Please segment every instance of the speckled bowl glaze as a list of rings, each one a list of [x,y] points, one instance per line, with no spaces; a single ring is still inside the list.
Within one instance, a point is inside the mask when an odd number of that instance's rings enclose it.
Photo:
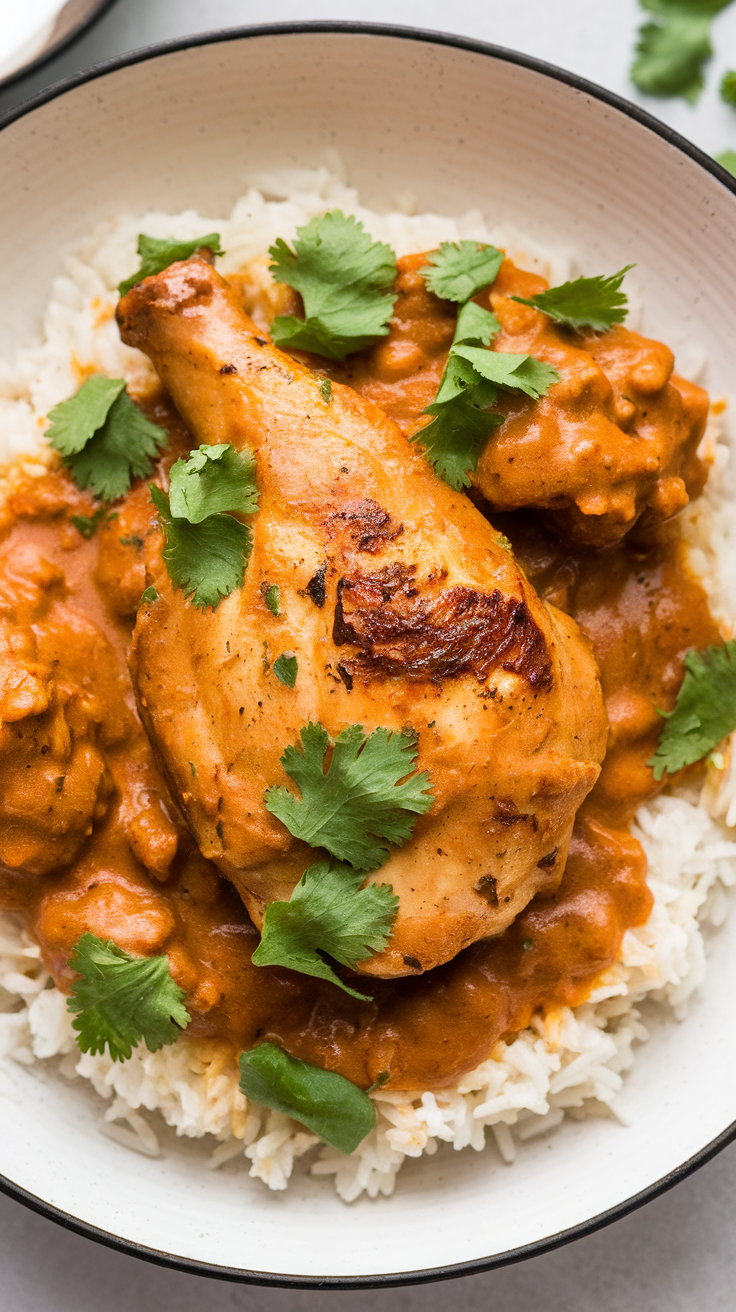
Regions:
[[[368,206],[394,209],[399,193],[414,192],[418,208],[457,213],[478,206],[493,223],[511,223],[541,244],[572,248],[586,272],[610,272],[635,259],[645,304],[644,331],[704,350],[709,360],[707,383],[716,394],[729,391],[736,326],[735,185],[718,166],[640,111],[593,86],[516,54],[430,33],[328,24],[224,32],[132,55],[52,89],[14,113],[0,131],[0,351],[35,340],[52,279],[65,253],[94,223],[117,211],[196,208],[207,214],[226,213],[254,170],[319,164],[336,148]],[[736,1046],[732,1041],[736,967],[733,924],[712,939],[706,986],[684,1023],[662,1022],[639,1054],[621,1102],[631,1126],[600,1120],[565,1124],[557,1134],[527,1144],[512,1169],[501,1166],[495,1154],[445,1151],[404,1167],[392,1198],[342,1205],[326,1181],[301,1179],[284,1194],[272,1194],[243,1172],[208,1173],[201,1147],[167,1137],[164,1157],[149,1161],[100,1136],[87,1091],[39,1068],[0,1063],[0,1167],[6,1192],[79,1232],[166,1265],[236,1280],[309,1286],[390,1284],[457,1275],[532,1255],[602,1225],[672,1184],[736,1135]]]

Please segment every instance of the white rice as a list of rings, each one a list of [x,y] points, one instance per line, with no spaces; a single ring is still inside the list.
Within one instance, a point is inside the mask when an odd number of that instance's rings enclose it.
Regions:
[[[209,1138],[211,1168],[238,1157],[246,1160],[251,1175],[276,1190],[287,1187],[296,1160],[312,1149],[311,1173],[331,1176],[344,1201],[390,1194],[405,1158],[435,1153],[441,1143],[482,1150],[488,1129],[502,1160],[510,1163],[523,1141],[556,1128],[566,1116],[616,1115],[616,1096],[634,1059],[634,1044],[648,1037],[638,1004],[657,1002],[679,1017],[705,973],[704,926],[723,924],[736,877],[736,749],[722,759],[711,765],[700,796],[681,790],[640,807],[633,830],[648,858],[654,905],[645,926],[625,933],[619,961],[599,978],[587,1002],[576,1008],[559,1007],[535,1018],[511,1043],[498,1042],[489,1058],[447,1090],[372,1094],[378,1115],[375,1128],[351,1156],[341,1155],[283,1115],[249,1103],[238,1089],[238,1070],[227,1044],[181,1039],[153,1055],[142,1046],[124,1064],[78,1052],[66,1003],[43,967],[39,950],[9,916],[0,916],[0,1060],[55,1062],[64,1077],[85,1079],[105,1102],[99,1128],[119,1142],[149,1155],[159,1155],[158,1116],[186,1138]],[[43,328],[43,344],[0,363],[0,466],[22,457],[27,472],[43,472],[45,453],[43,434],[48,409],[73,394],[91,371],[125,378],[134,394],[144,392],[154,379],[146,357],[120,343],[114,317],[117,284],[137,267],[135,247],[138,232],[188,239],[216,229],[227,253],[218,263],[224,273],[233,272],[315,215],[336,206],[359,217],[374,238],[386,241],[400,254],[429,249],[444,240],[471,238],[500,244],[522,264],[558,282],[570,275],[572,261],[566,251],[541,252],[509,229],[489,228],[477,210],[456,219],[431,214],[413,215],[411,197],[396,198],[396,213],[380,215],[367,211],[336,173],[323,169],[263,177],[236,204],[230,219],[155,213],[114,218],[91,234],[55,281]],[[726,633],[732,632],[731,616],[736,615],[736,555],[732,512],[723,489],[728,449],[716,443],[713,429],[706,439],[716,454],[706,495],[689,508],[684,519],[693,565],[702,577]]]

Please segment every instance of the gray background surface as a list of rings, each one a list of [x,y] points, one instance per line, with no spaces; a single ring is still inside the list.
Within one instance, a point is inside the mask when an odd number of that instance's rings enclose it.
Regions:
[[[345,1312],[412,1312],[421,1308],[434,1312],[454,1305],[470,1312],[487,1308],[499,1312],[708,1312],[736,1307],[736,1144],[673,1191],[603,1231],[550,1254],[500,1271],[435,1285],[382,1291],[299,1292],[235,1286],[164,1270],[105,1249],[59,1228],[0,1195],[0,1312],[149,1312],[169,1304],[179,1312],[254,1310],[261,1312],[315,1312],[338,1307]],[[718,102],[717,85],[723,69],[736,66],[736,5],[732,5],[712,26],[716,55],[709,69],[707,89],[694,109],[681,102],[645,100],[637,96],[626,77],[639,11],[635,0],[453,0],[311,0],[272,0],[268,8],[249,0],[119,0],[78,43],[36,72],[0,91],[0,112],[60,78],[112,56],[166,38],[230,25],[323,18],[399,23],[461,33],[519,49],[571,69],[638,101],[711,153],[736,147],[736,113]],[[100,1188],[113,1188],[113,1182],[100,1180]]]

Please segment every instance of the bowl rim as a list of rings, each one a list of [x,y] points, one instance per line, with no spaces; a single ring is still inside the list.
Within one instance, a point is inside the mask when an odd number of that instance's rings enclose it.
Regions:
[[[431,1268],[369,1276],[298,1276],[227,1267],[154,1249],[105,1231],[56,1207],[0,1174],[0,1192],[66,1229],[109,1248],[162,1267],[234,1283],[296,1289],[389,1288],[448,1280],[486,1272],[542,1255],[587,1236],[623,1218],[664,1193],[706,1164],[736,1139],[736,1120],[685,1162],[638,1193],[591,1218],[565,1230],[493,1256]],[[637,104],[573,72],[527,54],[475,38],[413,26],[345,20],[310,20],[233,26],[161,41],[111,58],[59,80],[0,115],[0,131],[67,92],[123,68],[195,47],[262,37],[321,34],[376,36],[448,47],[494,58],[536,72],[612,107],[641,124],[694,161],[736,196],[736,178],[703,150]],[[100,14],[112,0],[104,0]]]
[[[83,36],[90,27],[97,23],[116,0],[95,0],[88,11],[59,39],[44,49],[36,56],[0,79],[0,91],[5,90],[20,80],[39,70],[43,65],[59,55]],[[60,82],[52,85],[61,86]],[[23,105],[29,103],[24,99]],[[61,16],[61,10],[57,18]]]

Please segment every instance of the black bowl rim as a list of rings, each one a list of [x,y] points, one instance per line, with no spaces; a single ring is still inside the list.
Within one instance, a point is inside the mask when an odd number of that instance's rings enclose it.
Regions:
[[[0,92],[37,70],[78,40],[85,32],[101,18],[106,11],[116,0],[96,0],[91,9],[68,31],[66,35],[44,50],[36,57],[0,79]]]
[[[681,1165],[635,1195],[588,1220],[556,1234],[503,1253],[445,1266],[371,1276],[297,1276],[220,1266],[150,1248],[102,1230],[61,1210],[0,1175],[0,1191],[33,1211],[75,1233],[123,1253],[161,1266],[201,1276],[252,1285],[302,1289],[387,1288],[448,1280],[492,1270],[542,1255],[586,1236],[626,1216],[661,1195],[712,1159],[736,1139],[736,1121]],[[190,48],[234,40],[287,35],[329,34],[378,36],[456,48],[518,65],[564,84],[614,108],[644,126],[695,161],[736,196],[736,179],[702,150],[637,105],[580,76],[526,54],[467,37],[407,26],[346,21],[303,21],[233,27],[160,42],[111,59],[55,83],[0,117],[0,131],[35,109],[81,85],[122,68]]]

